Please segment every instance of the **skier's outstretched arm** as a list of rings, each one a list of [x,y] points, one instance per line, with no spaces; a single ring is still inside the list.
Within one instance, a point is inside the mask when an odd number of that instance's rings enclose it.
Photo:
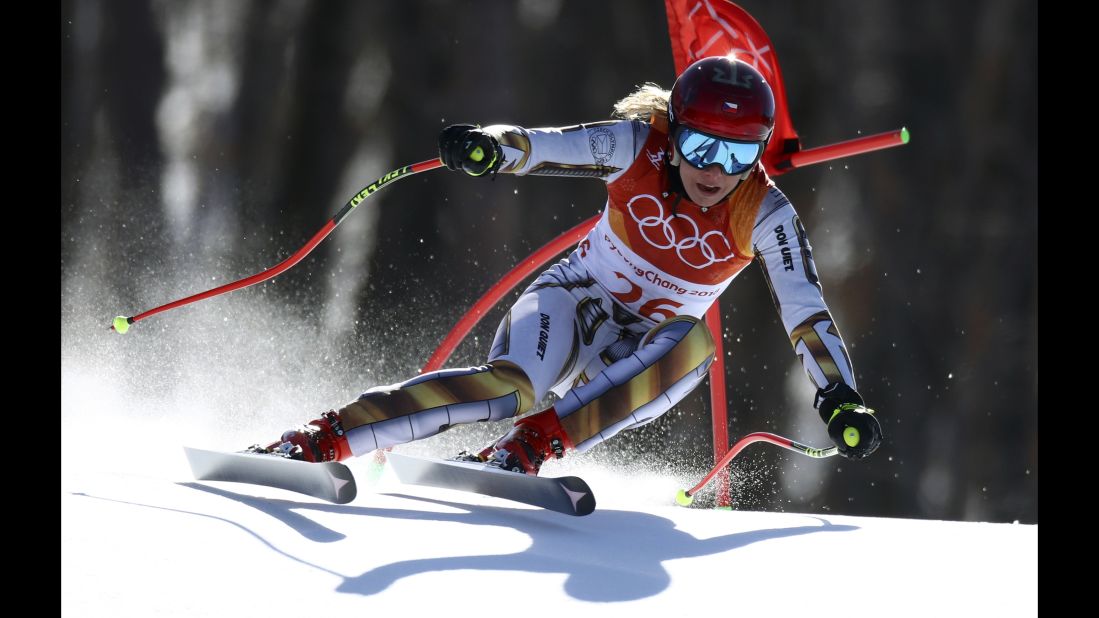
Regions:
[[[633,163],[648,135],[649,125],[640,121],[616,120],[554,128],[529,129],[517,126],[497,124],[482,128],[471,124],[450,125],[443,130],[439,139],[440,157],[448,168],[475,176],[500,173],[599,178],[612,182]]]
[[[856,382],[850,356],[825,301],[805,229],[789,201],[776,187],[772,187],[761,207],[753,233],[754,249],[795,353],[800,359],[809,378],[818,389],[814,404],[840,454],[851,459],[861,459],[871,454],[881,444],[882,434],[879,422],[856,390]]]

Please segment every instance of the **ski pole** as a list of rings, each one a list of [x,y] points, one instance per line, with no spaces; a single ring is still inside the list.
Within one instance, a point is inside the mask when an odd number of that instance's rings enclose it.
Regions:
[[[772,433],[762,432],[755,432],[740,439],[699,483],[689,490],[680,489],[677,493],[675,500],[680,506],[689,506],[693,501],[693,496],[702,489],[746,447],[755,442],[767,442],[813,458],[826,458],[834,455],[838,452],[835,446],[822,449],[811,447]]]
[[[377,191],[387,184],[404,177],[424,171],[435,169],[443,165],[441,159],[432,159],[396,169],[387,173],[354,195],[333,218],[328,221],[307,243],[291,256],[274,267],[244,278],[149,310],[132,317],[119,316],[114,319],[110,329],[122,334],[127,332],[131,324],[161,312],[256,284],[270,279],[289,269],[305,257],[319,244],[349,215],[351,211],[373,193]],[[470,157],[478,161],[479,148]]]

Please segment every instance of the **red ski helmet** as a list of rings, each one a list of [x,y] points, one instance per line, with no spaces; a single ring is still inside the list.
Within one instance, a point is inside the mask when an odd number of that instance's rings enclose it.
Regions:
[[[748,63],[731,57],[709,57],[694,62],[678,77],[671,90],[669,118],[673,132],[677,125],[684,125],[715,136],[737,140],[764,142],[770,139],[775,123],[775,102],[771,88],[761,73]]]

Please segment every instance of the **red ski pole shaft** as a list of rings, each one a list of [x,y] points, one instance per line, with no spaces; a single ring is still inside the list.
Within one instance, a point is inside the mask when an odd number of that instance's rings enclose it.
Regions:
[[[432,159],[392,170],[358,192],[302,247],[292,255],[273,267],[239,280],[156,307],[131,317],[120,316],[115,318],[111,329],[123,334],[129,329],[129,325],[141,320],[162,312],[246,287],[271,279],[292,267],[304,258],[332,232],[350,213],[357,206],[372,194],[391,182],[413,174],[438,168],[444,165],[440,159]]]
[[[815,458],[826,458],[836,454],[837,450],[835,446],[822,449],[808,446],[775,434],[764,432],[756,432],[748,435],[740,439],[729,451],[698,484],[689,490],[680,490],[676,498],[677,502],[684,506],[689,505],[695,495],[708,484],[745,448],[749,445],[756,442],[764,442],[776,445],[800,454]]]

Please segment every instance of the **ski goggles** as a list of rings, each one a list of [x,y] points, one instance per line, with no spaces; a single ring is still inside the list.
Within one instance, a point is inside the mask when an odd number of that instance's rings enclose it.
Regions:
[[[677,132],[676,141],[680,156],[695,168],[702,169],[713,164],[719,164],[726,175],[739,175],[754,166],[763,153],[765,142],[745,142],[711,136],[682,125]]]

